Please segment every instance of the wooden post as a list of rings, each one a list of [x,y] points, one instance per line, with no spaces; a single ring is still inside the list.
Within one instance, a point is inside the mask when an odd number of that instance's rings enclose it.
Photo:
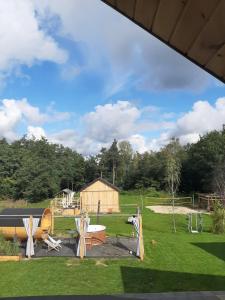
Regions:
[[[80,199],[79,205],[79,209],[81,213],[82,210],[82,204],[83,206],[82,199],[83,201],[82,196],[80,192],[80,196],[79,201]]]
[[[33,237],[32,238],[32,233],[33,221],[33,217],[32,214],[29,218],[29,225],[30,233],[29,233],[31,237],[30,242],[30,248],[31,250],[31,245]],[[28,259],[31,259],[31,256],[29,252]]]
[[[139,215],[139,219],[140,233],[139,231],[140,237],[140,243],[139,248],[140,246],[139,250],[140,248],[140,259],[143,260],[144,258],[144,249],[143,236],[142,221],[142,217],[143,216]]]
[[[51,234],[54,234],[54,200],[52,200],[51,203]]]
[[[96,223],[99,224],[99,220],[100,208],[100,200],[98,200],[97,214],[97,218]]]
[[[85,241],[84,234],[84,215],[82,214],[80,218],[80,258],[83,259],[84,257],[84,250],[85,244],[84,246]]]
[[[140,255],[139,253],[140,260],[143,260],[144,258],[144,249],[143,234],[142,221],[142,217],[140,213],[140,209],[138,207],[137,211],[138,215],[139,229],[139,249]]]

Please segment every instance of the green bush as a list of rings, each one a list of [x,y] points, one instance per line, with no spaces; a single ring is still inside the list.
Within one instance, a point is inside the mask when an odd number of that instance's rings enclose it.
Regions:
[[[161,197],[161,192],[157,191],[155,187],[151,187],[147,188],[145,192],[146,194],[146,196],[151,197]]]
[[[224,233],[225,231],[225,210],[224,206],[222,202],[218,200],[217,202],[216,200],[213,208],[214,210],[212,214],[212,218],[213,222],[212,229],[213,233],[220,234]]]
[[[7,240],[6,241],[3,235],[0,235],[0,255],[4,255],[11,256],[18,255],[20,251],[19,250],[19,246],[17,242],[14,242]]]

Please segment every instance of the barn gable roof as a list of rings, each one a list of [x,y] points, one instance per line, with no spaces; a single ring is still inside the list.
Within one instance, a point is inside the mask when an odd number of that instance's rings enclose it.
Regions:
[[[120,191],[119,188],[114,185],[105,179],[98,177],[100,178],[98,178],[87,184],[83,187],[81,188],[80,192],[84,191],[84,190],[96,182],[99,181],[105,184],[106,185],[107,185],[113,189],[119,192]]]

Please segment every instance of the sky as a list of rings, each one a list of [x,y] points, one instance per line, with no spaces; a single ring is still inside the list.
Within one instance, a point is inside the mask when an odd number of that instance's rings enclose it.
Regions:
[[[0,137],[12,142],[24,136],[38,139],[43,136],[53,143],[60,143],[73,149],[84,155],[94,155],[103,147],[108,147],[114,139],[129,141],[136,152],[157,151],[175,137],[179,138],[182,145],[197,142],[202,135],[212,130],[220,130],[225,122],[225,85],[177,53],[99,0],[0,0]]]

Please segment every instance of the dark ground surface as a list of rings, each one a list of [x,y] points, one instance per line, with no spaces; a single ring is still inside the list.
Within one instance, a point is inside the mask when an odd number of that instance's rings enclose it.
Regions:
[[[91,250],[87,250],[86,257],[100,257],[104,258],[106,257],[110,258],[129,257],[135,257],[136,248],[137,242],[136,238],[120,237],[108,237],[105,243],[97,246],[93,246]],[[47,251],[47,245],[43,242],[39,242],[35,247],[35,257],[53,257],[57,256],[64,257],[76,257],[76,253],[77,245],[76,240],[71,238],[60,238],[62,241],[62,247],[59,252],[55,251],[56,250]],[[26,243],[21,246],[22,255],[25,256],[25,251]],[[132,251],[132,254],[129,252]]]
[[[114,296],[101,295],[89,296],[47,296],[25,297],[21,297],[15,298],[17,297],[9,298],[1,298],[2,300],[5,299],[9,299],[14,300],[12,299],[23,300],[55,300],[53,299],[60,300],[115,300],[129,300],[133,299],[146,300],[198,300],[224,300],[225,298],[225,292],[211,292],[207,291],[205,292],[191,292],[163,293],[141,294],[129,294]]]

